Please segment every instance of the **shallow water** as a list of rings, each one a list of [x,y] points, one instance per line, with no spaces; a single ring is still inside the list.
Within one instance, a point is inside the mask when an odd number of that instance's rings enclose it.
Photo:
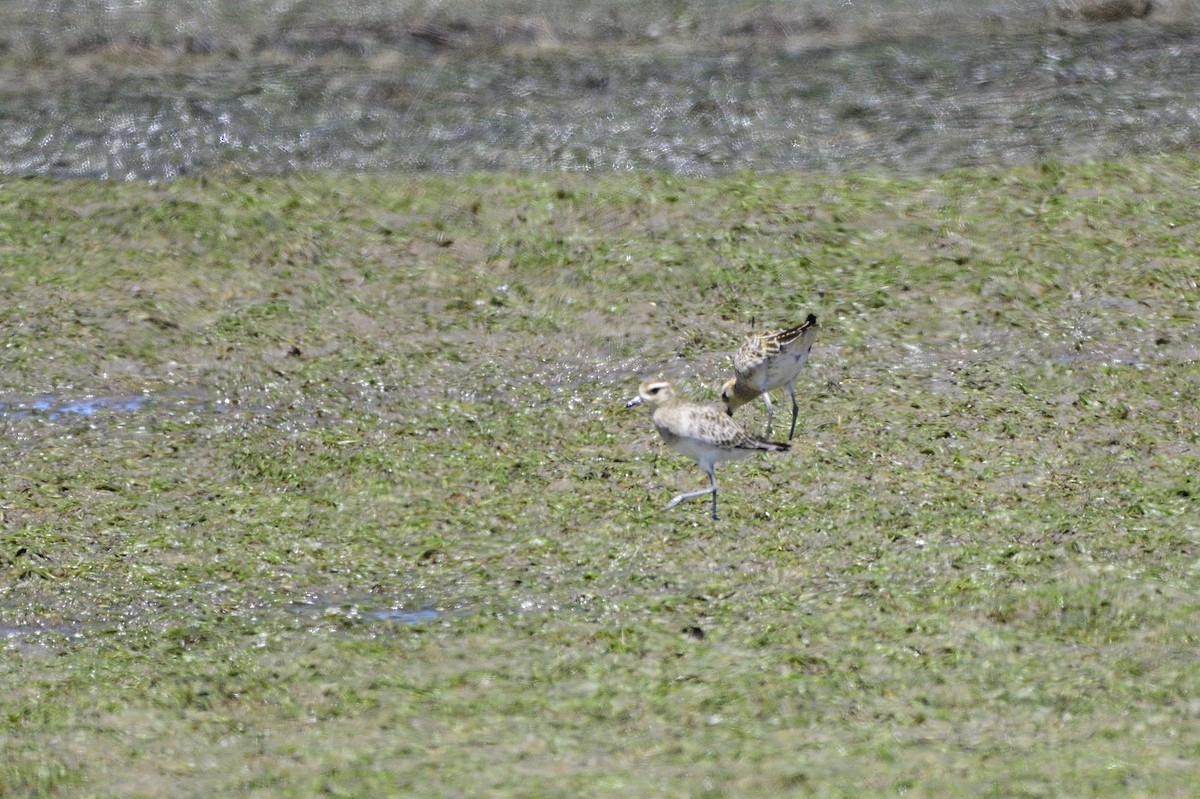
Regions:
[[[325,599],[310,599],[305,601],[292,603],[289,607],[290,612],[300,615],[326,617],[332,616],[347,620],[363,620],[373,622],[392,622],[408,625],[413,625],[436,621],[444,618],[443,612],[433,608],[425,607],[413,610],[388,607],[370,607],[369,604],[349,601],[337,601]]]
[[[1007,5],[971,3],[936,8],[927,33],[879,31],[879,16],[810,14],[790,23],[771,16],[732,20],[718,36],[690,39],[643,35],[641,39],[566,41],[540,29],[509,41],[452,19],[435,30],[409,25],[309,18],[242,47],[220,37],[202,48],[191,39],[122,38],[98,15],[94,35],[56,32],[64,55],[10,69],[0,88],[0,174],[162,180],[224,167],[257,174],[305,170],[435,172],[510,170],[602,171],[644,169],[705,176],[739,169],[841,171],[878,167],[924,172],[962,166],[1089,158],[1200,145],[1200,24],[1177,15],[1103,22],[1071,20],[1038,25],[1012,24]]]
[[[106,396],[71,399],[60,397],[43,397],[35,399],[0,402],[0,417],[14,420],[37,416],[52,420],[73,416],[90,417],[101,411],[136,411],[146,403],[149,397],[142,395],[130,395],[126,396]]]
[[[412,611],[407,611],[392,609],[369,611],[363,614],[367,618],[379,621],[393,621],[405,624],[415,624],[438,620],[443,616],[438,610],[428,609]]]
[[[24,626],[0,626],[0,639],[33,639],[39,636],[50,635],[78,638],[83,636],[83,624],[70,624],[48,625],[35,624]]]
[[[162,416],[175,416],[228,414],[235,411],[257,415],[272,412],[271,407],[247,402],[235,401],[227,397],[211,397],[201,390],[190,390],[186,392],[176,392],[72,396],[48,394],[34,395],[12,394],[0,397],[0,421],[12,422],[35,419],[64,422],[76,419],[119,418],[132,414]]]

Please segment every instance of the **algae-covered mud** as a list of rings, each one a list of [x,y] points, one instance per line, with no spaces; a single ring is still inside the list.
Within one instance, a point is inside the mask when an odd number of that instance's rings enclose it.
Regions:
[[[203,177],[156,184],[24,179],[0,184],[0,333],[0,688],[0,791],[4,796],[623,795],[1191,795],[1195,787],[1200,484],[1196,159],[1179,156],[905,177],[587,175]],[[670,496],[705,484],[692,462],[663,449],[645,415],[623,409],[642,376],[665,374],[689,400],[712,401],[746,332],[802,319],[812,311],[823,327],[800,382],[802,410],[792,453],[721,466],[721,522],[700,501],[663,511]],[[761,402],[737,411],[759,429]]]
[[[0,797],[622,796],[1193,796],[1200,762],[1200,513],[1200,327],[1196,8],[1172,0],[684,3],[127,2],[123,0],[0,5]],[[691,461],[663,448],[645,415],[624,409],[643,377],[666,376],[688,400],[713,402],[746,333],[800,322],[817,314],[822,331],[797,384],[802,407],[791,452],[721,466],[721,521],[701,502],[663,505],[706,480]],[[764,406],[753,402],[736,418],[760,431]]]

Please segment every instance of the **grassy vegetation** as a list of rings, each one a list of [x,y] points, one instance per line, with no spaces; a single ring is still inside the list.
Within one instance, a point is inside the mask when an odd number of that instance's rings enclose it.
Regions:
[[[246,179],[231,175],[158,186],[24,180],[0,184],[1,331],[0,625],[3,629],[0,795],[8,796],[760,796],[1192,796],[1200,754],[1198,495],[1200,491],[1196,158],[1178,157],[905,178],[742,175],[705,181],[650,175]],[[722,466],[722,521],[710,522],[703,500],[662,511],[671,495],[705,481],[691,462],[663,451],[645,414],[621,408],[643,375],[665,373],[691,398],[713,398],[738,340],[753,328],[797,321],[813,310],[825,327],[807,369],[798,444],[788,456]],[[145,396],[138,408],[56,413],[34,402]],[[738,415],[755,428],[765,419],[758,403]],[[429,609],[437,618],[386,615]]]

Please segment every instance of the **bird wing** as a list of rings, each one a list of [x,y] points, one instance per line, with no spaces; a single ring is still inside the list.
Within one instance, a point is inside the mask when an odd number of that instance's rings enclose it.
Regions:
[[[714,445],[722,449],[735,450],[755,450],[778,451],[787,449],[789,445],[764,441],[751,435],[721,408],[716,406],[691,406],[687,417],[686,436],[709,441]]]
[[[752,334],[734,354],[733,363],[735,376],[743,379],[750,375],[756,368],[760,367],[772,353],[771,334]],[[777,346],[773,352],[778,352]]]
[[[810,314],[803,324],[790,328],[750,335],[735,353],[733,364],[736,376],[745,379],[756,369],[773,357],[790,348],[799,340],[801,347],[810,347],[818,329],[815,315]]]

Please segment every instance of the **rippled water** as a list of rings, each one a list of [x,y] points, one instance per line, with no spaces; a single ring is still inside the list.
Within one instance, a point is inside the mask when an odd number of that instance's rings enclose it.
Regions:
[[[233,33],[234,20],[211,16],[160,21],[133,3],[110,3],[111,12],[71,17],[26,14],[1,45],[10,58],[0,88],[0,173],[159,180],[224,167],[258,174],[298,170],[412,171],[658,169],[700,176],[744,168],[838,171],[878,166],[923,172],[967,165],[1094,157],[1191,147],[1200,143],[1200,27],[1193,14],[1161,12],[1112,20],[1017,15],[1007,3],[917,4],[917,23],[892,31],[881,16],[861,13],[853,3],[804,6],[790,17],[767,12],[709,23],[693,18],[694,36],[671,35],[683,17],[630,19],[634,6],[592,1],[593,16],[573,26],[565,15],[501,16],[490,27],[473,18],[444,15],[427,22],[390,18],[385,5],[349,18],[324,18],[313,8],[291,20],[280,5],[253,36]],[[601,10],[615,17],[609,39]]]

